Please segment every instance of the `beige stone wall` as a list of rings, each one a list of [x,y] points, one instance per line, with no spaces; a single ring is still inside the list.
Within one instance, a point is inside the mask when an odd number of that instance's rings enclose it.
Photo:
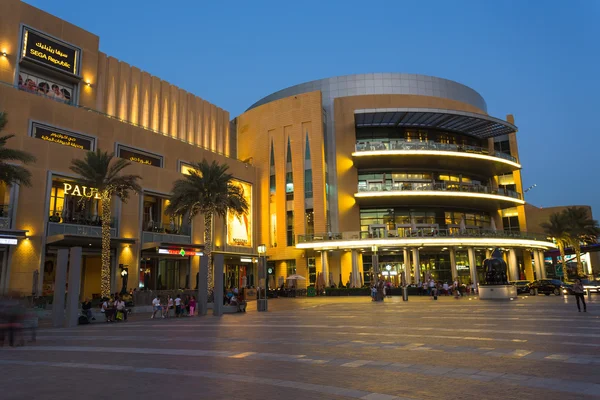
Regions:
[[[282,261],[292,259],[296,260],[297,273],[307,277],[307,263],[302,251],[292,246],[286,246],[286,216],[287,206],[285,188],[286,157],[288,137],[290,141],[292,155],[292,168],[294,183],[294,198],[292,202],[294,213],[294,225],[296,237],[305,233],[304,166],[305,141],[308,134],[310,146],[313,184],[313,202],[315,233],[324,232],[326,228],[325,189],[325,171],[321,92],[311,92],[278,100],[253,109],[238,117],[238,157],[243,160],[252,157],[252,163],[257,169],[257,199],[261,207],[257,212],[258,234],[258,242],[267,244],[267,254],[270,260]],[[277,230],[276,247],[269,245],[269,213],[270,191],[269,187],[270,165],[270,147],[272,142],[274,147],[276,179],[276,194],[274,200],[277,212]],[[284,263],[277,262],[276,267],[276,277],[286,276]]]
[[[129,146],[147,150],[164,156],[164,169],[135,163],[127,169],[128,173],[137,174],[142,177],[141,184],[144,190],[162,193],[169,193],[175,180],[182,177],[177,168],[178,160],[194,162],[204,159],[228,164],[232,173],[238,179],[254,183],[255,169],[239,161],[225,157],[170,137],[154,133],[111,118],[44,98],[6,86],[0,86],[0,110],[7,112],[9,121],[3,132],[17,135],[9,143],[9,147],[28,151],[37,158],[37,162],[29,168],[33,175],[31,188],[21,187],[17,204],[17,215],[15,228],[29,231],[30,240],[21,241],[13,251],[10,279],[10,289],[27,293],[31,291],[33,271],[38,270],[44,253],[45,225],[47,221],[46,196],[48,181],[48,171],[58,174],[73,175],[69,168],[72,159],[84,157],[85,151],[29,137],[29,120],[32,120],[97,137],[97,145],[100,149],[114,151],[116,142]],[[127,203],[122,205],[119,217],[120,237],[136,239],[137,243],[129,248],[122,249],[118,263],[129,264],[131,268],[139,263],[140,235],[142,213],[139,196],[133,195]],[[201,216],[193,221],[193,243],[203,243],[203,225]],[[138,276],[132,273],[130,277],[130,286],[134,287]],[[194,260],[192,271],[194,277],[197,270],[198,260]],[[216,225],[222,226],[223,222],[219,220]]]
[[[592,210],[590,206],[586,205],[582,205],[560,206],[540,208],[530,204],[524,206],[527,217],[527,231],[531,232],[540,233],[545,233],[541,226],[541,223],[548,222],[551,215],[555,213],[559,213],[563,211],[569,207],[582,207],[587,209],[589,213],[590,217],[592,217]]]
[[[11,84],[15,83],[15,71],[20,58],[19,39],[21,23],[71,44],[82,49],[81,70],[82,81],[79,87],[79,104],[102,112],[116,118],[136,124],[186,142],[204,147],[214,152],[230,156],[229,113],[190,93],[135,67],[107,55],[99,51],[100,37],[18,0],[3,0],[0,4],[0,50],[8,52],[8,57],[0,57],[0,81]],[[84,84],[90,82],[91,87]]]

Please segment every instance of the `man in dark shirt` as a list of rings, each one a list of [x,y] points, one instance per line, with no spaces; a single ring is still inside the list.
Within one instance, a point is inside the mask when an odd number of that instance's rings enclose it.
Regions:
[[[84,302],[82,304],[82,312],[88,319],[89,320],[95,320],[95,318],[93,317],[91,309],[92,307],[91,300],[90,302],[89,298],[86,298]]]

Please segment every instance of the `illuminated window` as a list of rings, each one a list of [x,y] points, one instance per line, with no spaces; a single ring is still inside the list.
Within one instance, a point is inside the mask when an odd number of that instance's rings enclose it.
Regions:
[[[295,244],[294,229],[294,212],[292,211],[287,211],[286,216],[286,232],[287,246],[294,246]]]
[[[286,263],[286,268],[287,276],[294,275],[295,275],[297,270],[296,267],[296,260],[292,260],[294,259],[290,260],[287,260]]]
[[[314,285],[316,282],[316,261],[314,257],[309,257],[307,260],[308,267],[309,283],[309,284]]]

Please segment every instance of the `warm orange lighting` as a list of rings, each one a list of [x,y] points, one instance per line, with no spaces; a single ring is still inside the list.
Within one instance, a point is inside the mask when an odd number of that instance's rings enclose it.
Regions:
[[[355,198],[389,197],[457,197],[464,197],[485,199],[489,199],[509,201],[523,205],[526,201],[519,199],[507,196],[490,194],[480,193],[458,192],[450,191],[417,191],[407,190],[405,191],[392,191],[370,192],[361,192],[353,194]]]
[[[474,158],[498,162],[504,163],[512,166],[517,169],[521,169],[523,167],[518,163],[513,161],[498,157],[482,154],[461,152],[430,150],[374,150],[372,151],[360,151],[351,153],[353,157],[363,157],[383,155],[393,156],[410,155],[426,155],[439,156],[441,155],[453,157]]]
[[[2,50],[1,54],[3,57],[7,57],[8,55],[9,54],[5,51],[7,50]]]

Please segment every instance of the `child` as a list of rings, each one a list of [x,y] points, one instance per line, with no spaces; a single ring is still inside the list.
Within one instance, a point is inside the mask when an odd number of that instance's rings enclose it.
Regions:
[[[182,315],[181,298],[179,294],[178,294],[175,300],[175,316],[177,317],[181,317]]]
[[[195,296],[192,296],[192,297],[189,304],[190,309],[189,314],[190,317],[194,316],[196,305],[196,300]]]

